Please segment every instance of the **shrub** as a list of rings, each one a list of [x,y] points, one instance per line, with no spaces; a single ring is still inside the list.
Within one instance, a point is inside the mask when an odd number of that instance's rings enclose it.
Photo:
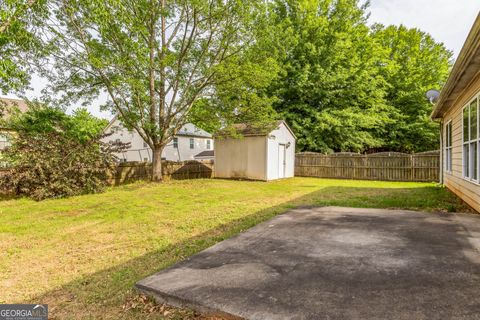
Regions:
[[[104,144],[101,140],[102,136],[101,131],[103,126],[101,122],[84,110],[77,112],[72,116],[67,115],[59,109],[45,108],[31,110],[21,115],[17,115],[10,121],[10,125],[15,131],[12,140],[12,145],[4,151],[3,158],[11,168],[0,180],[0,188],[18,195],[24,195],[37,200],[100,192],[106,187],[108,174],[114,167],[116,159],[113,153],[124,146]]]

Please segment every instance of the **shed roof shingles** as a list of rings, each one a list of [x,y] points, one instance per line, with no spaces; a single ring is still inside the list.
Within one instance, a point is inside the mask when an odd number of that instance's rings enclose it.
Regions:
[[[244,136],[265,136],[274,130],[278,128],[284,123],[285,126],[292,135],[292,136],[296,138],[294,133],[288,125],[284,120],[277,120],[271,128],[261,128],[255,127],[245,123],[235,124],[232,126],[231,130],[223,130],[214,135],[217,137],[225,138],[228,137],[235,137],[235,135]]]
[[[205,150],[194,156],[194,158],[211,157],[215,156],[214,155],[214,150]]]

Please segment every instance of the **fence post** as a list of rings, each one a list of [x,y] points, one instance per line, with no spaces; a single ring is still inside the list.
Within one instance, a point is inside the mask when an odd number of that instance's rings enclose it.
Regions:
[[[410,181],[414,181],[415,179],[415,175],[414,170],[415,172],[415,167],[414,158],[412,154],[411,154],[409,158],[410,158],[411,174]]]

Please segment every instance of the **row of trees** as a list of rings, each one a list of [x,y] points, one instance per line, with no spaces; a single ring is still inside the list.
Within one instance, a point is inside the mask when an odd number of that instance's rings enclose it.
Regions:
[[[437,126],[428,119],[432,107],[424,97],[425,90],[441,87],[448,73],[451,52],[426,33],[401,26],[368,25],[368,4],[358,0],[126,0],[8,0],[0,15],[0,51],[4,63],[0,64],[0,88],[5,92],[20,89],[27,81],[32,68],[50,80],[45,96],[59,98],[60,103],[69,104],[79,100],[89,103],[103,93],[109,95],[109,102],[102,107],[118,114],[127,127],[137,131],[154,151],[153,180],[161,180],[161,150],[186,121],[191,121],[212,132],[236,122],[247,122],[254,126],[265,127],[275,118],[285,118],[297,135],[299,150],[327,152],[334,151],[365,151],[371,149],[386,149],[400,151],[421,151],[437,147]]]
[[[360,152],[370,149],[380,149],[409,152],[435,149],[438,145],[438,126],[429,119],[432,107],[425,98],[425,92],[432,88],[440,89],[448,74],[451,52],[427,34],[419,30],[399,26],[367,25],[368,3],[362,6],[358,0],[312,1],[278,0],[273,8],[276,14],[275,23],[282,32],[281,36],[284,40],[286,54],[280,62],[281,70],[279,78],[270,86],[270,94],[278,99],[274,107],[291,124],[299,139],[298,143],[301,150],[325,152],[338,151],[353,151]]]

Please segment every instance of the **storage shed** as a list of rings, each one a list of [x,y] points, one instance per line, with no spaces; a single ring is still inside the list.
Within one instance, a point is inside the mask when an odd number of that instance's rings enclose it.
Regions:
[[[266,181],[291,177],[294,177],[295,145],[295,136],[285,121],[278,121],[274,130],[267,132],[249,127],[248,125],[242,124],[236,125],[236,131],[241,137],[234,137],[225,133],[221,133],[215,137],[215,176],[219,178],[230,178],[260,180]]]

